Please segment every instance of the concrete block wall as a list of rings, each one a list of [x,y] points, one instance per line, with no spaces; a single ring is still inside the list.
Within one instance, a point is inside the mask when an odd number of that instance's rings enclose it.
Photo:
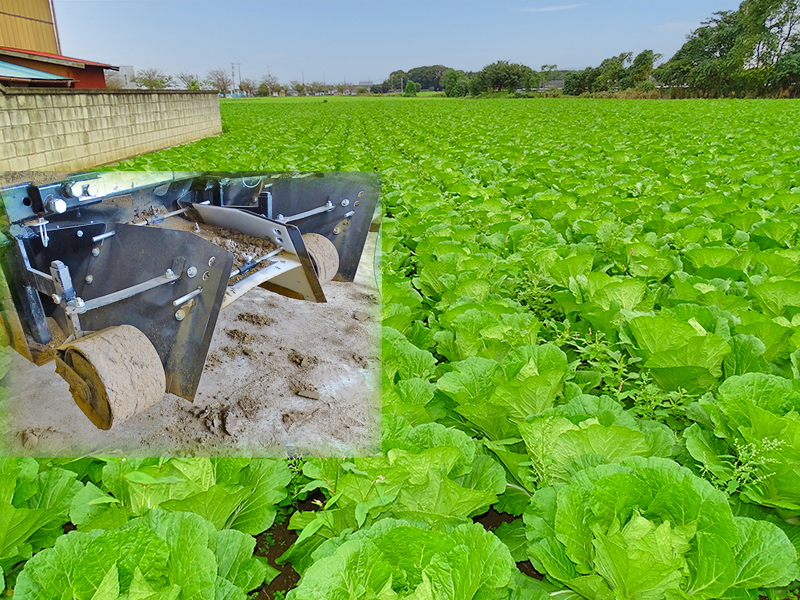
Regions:
[[[0,171],[49,170],[74,171],[111,163],[222,133],[217,92],[117,90],[86,90],[43,88],[17,88],[0,86]]]

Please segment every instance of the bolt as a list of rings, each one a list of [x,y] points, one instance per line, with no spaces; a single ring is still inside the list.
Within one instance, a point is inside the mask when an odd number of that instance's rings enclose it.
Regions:
[[[93,276],[91,275],[87,275],[85,279],[85,281],[87,284],[91,284],[93,280]]]
[[[94,247],[92,251],[92,255],[95,257],[99,256],[100,252],[100,250],[98,247]]]
[[[51,196],[47,199],[47,208],[52,212],[60,214],[64,213],[67,209],[67,204],[65,200]]]
[[[355,213],[355,211],[352,211],[352,210],[346,213],[345,212],[345,217],[348,218],[352,217]]]
[[[77,237],[83,237],[83,235],[84,235],[82,230],[78,230],[77,233]]]
[[[54,303],[56,304],[60,304],[62,300],[62,299],[60,295],[54,293],[51,297]]]
[[[180,321],[184,320],[184,319],[186,315],[185,311],[181,309],[181,310],[176,311],[175,316],[176,320]]]
[[[168,268],[165,273],[165,276],[168,278],[173,278],[175,275],[171,268]]]
[[[277,216],[277,220],[279,220],[279,221],[284,219],[284,215],[282,214],[278,214]]]
[[[341,206],[345,207],[349,205],[350,202],[349,199],[343,199],[341,202]]]
[[[74,302],[77,307],[83,307],[86,305],[85,304],[84,300],[79,297],[76,297]]]
[[[333,233],[334,235],[338,235],[341,231],[342,230],[338,227],[337,227],[333,229]]]
[[[197,273],[197,268],[193,266],[187,269],[187,275],[190,279],[191,278],[195,277]]]

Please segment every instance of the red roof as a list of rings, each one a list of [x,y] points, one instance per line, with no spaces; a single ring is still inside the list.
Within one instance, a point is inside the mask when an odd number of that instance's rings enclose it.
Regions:
[[[0,46],[0,52],[7,51],[21,54],[25,54],[46,59],[51,59],[69,61],[80,63],[84,65],[114,69],[118,69],[118,67],[103,63],[74,58],[56,54],[22,49]]]

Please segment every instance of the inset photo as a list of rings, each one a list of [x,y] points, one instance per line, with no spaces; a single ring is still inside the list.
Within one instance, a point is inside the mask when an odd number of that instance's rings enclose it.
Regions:
[[[67,456],[116,451],[131,455],[359,456],[380,450],[380,263],[378,257],[380,178],[377,173],[347,172],[109,172],[74,173],[0,173],[0,199],[4,213],[1,245],[2,331],[13,349],[4,358],[6,392],[0,404],[3,452],[12,455]]]

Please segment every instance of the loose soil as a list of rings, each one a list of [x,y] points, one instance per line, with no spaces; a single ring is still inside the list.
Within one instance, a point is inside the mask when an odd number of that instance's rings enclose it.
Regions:
[[[380,449],[380,352],[379,297],[373,266],[377,234],[370,233],[354,283],[331,282],[322,287],[329,302],[318,304],[284,297],[257,287],[220,313],[194,404],[169,393],[152,407],[108,431],[97,430],[74,403],[67,383],[55,374],[53,362],[37,367],[14,353],[11,371],[2,383],[12,382],[10,393],[2,404],[3,451],[38,456],[78,455],[116,450],[132,454],[231,455],[290,456],[309,455],[364,455]],[[240,259],[254,250],[247,240],[235,240]],[[167,221],[184,221],[179,217]]]

